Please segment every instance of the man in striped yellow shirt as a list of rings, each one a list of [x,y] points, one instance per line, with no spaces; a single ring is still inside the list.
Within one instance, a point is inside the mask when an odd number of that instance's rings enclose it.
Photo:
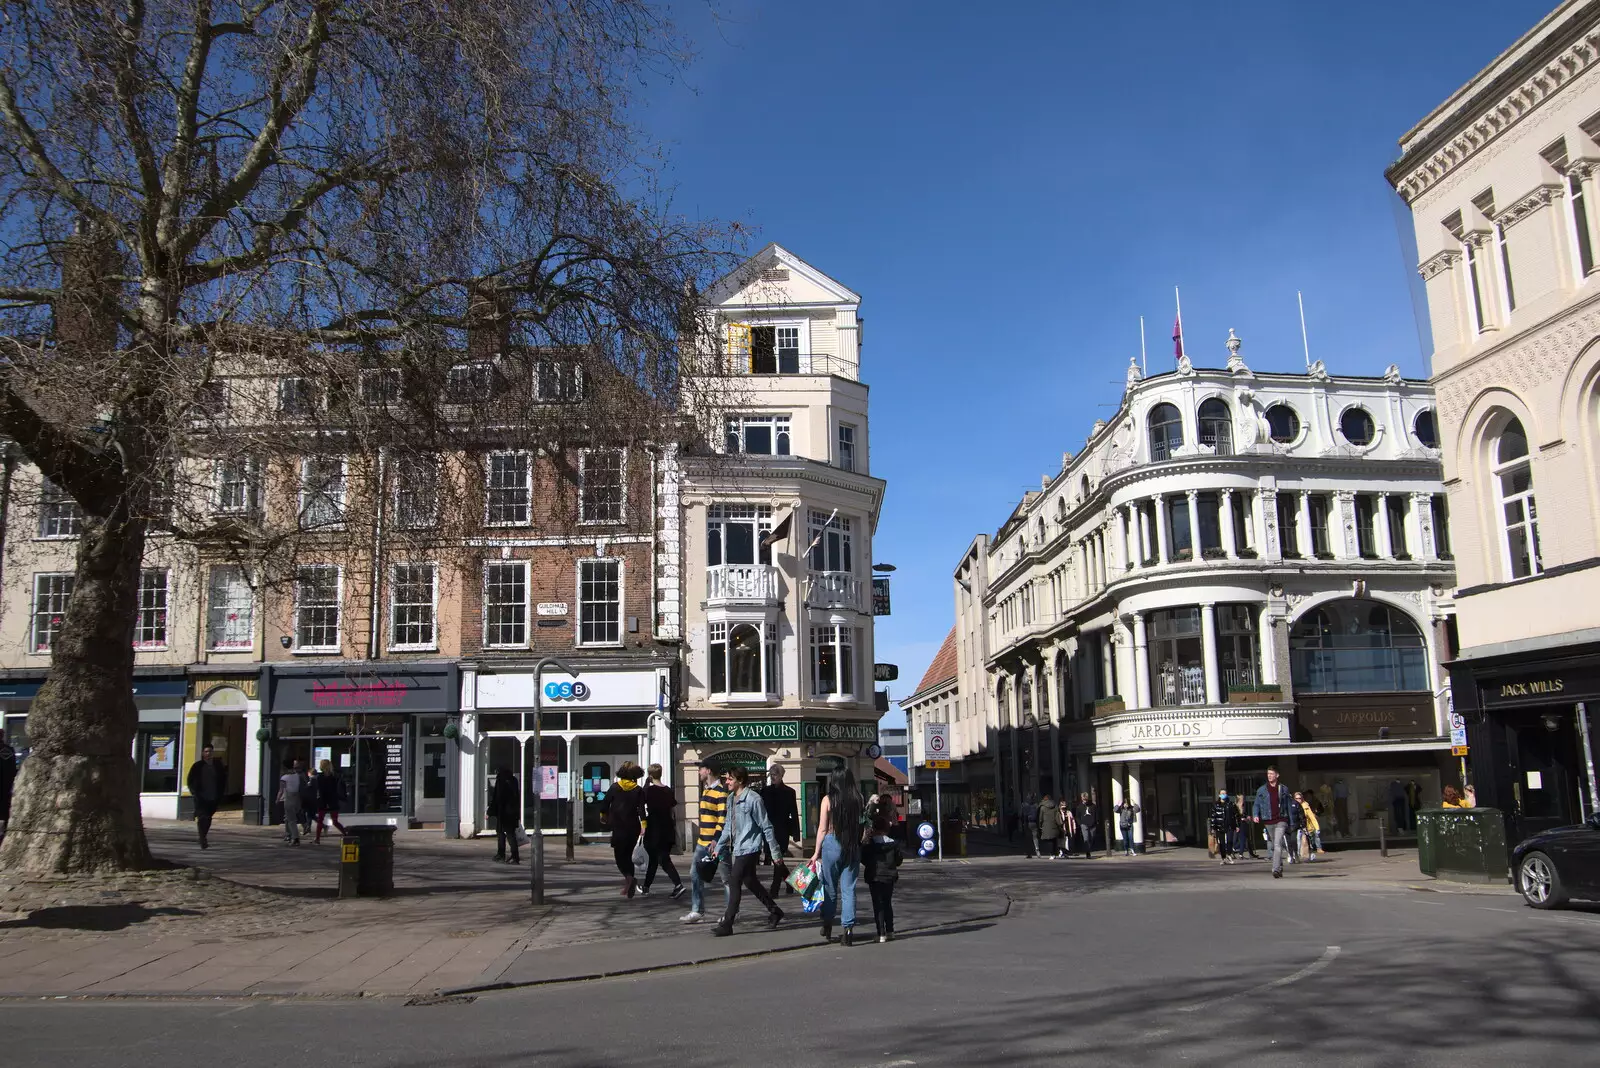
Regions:
[[[706,877],[701,860],[708,855],[711,847],[722,831],[726,818],[728,792],[721,770],[708,760],[700,762],[699,769],[700,792],[696,841],[691,868],[691,910],[682,920],[686,925],[703,921],[704,898]],[[728,879],[724,876],[725,888]]]

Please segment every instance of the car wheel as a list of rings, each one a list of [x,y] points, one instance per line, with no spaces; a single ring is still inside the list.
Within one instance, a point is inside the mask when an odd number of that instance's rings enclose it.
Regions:
[[[1538,909],[1554,909],[1565,903],[1566,897],[1556,866],[1549,856],[1543,852],[1533,851],[1524,857],[1519,867],[1518,885],[1528,904]]]

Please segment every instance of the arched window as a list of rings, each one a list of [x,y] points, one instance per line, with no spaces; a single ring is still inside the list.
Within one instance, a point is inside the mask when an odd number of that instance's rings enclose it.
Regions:
[[[1220,399],[1212,398],[1202,403],[1198,411],[1199,431],[1199,443],[1211,447],[1217,455],[1232,455],[1231,413],[1227,404]]]
[[[1507,572],[1512,579],[1519,579],[1540,573],[1542,566],[1538,530],[1538,520],[1527,438],[1521,422],[1513,416],[1501,431],[1495,443],[1493,474],[1496,481],[1500,507],[1498,511],[1504,534],[1503,540]]]
[[[998,726],[1003,729],[1010,726],[1010,709],[1009,692],[1010,684],[1008,679],[1002,677],[997,686]]]
[[[772,624],[729,623],[720,621],[708,623],[709,690],[715,694],[774,694],[778,688],[778,663],[775,629]]]
[[[1162,461],[1170,458],[1183,443],[1183,435],[1181,414],[1173,404],[1163,403],[1155,406],[1151,409],[1148,418],[1151,457],[1152,461]]]
[[[1430,689],[1423,635],[1415,623],[1401,611],[1367,599],[1347,598],[1327,603],[1307,613],[1290,629],[1290,645],[1293,685],[1296,693],[1418,692]]]

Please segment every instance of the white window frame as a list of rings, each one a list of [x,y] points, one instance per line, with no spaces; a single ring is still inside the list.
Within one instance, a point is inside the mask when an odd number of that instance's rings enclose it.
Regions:
[[[1590,216],[1595,206],[1589,203],[1581,175],[1563,171],[1563,176],[1566,181],[1566,209],[1570,230],[1574,241],[1572,262],[1575,284],[1581,286],[1596,265],[1594,243],[1589,234]],[[1583,262],[1583,250],[1586,245],[1589,249],[1590,266],[1587,271]],[[1580,210],[1584,213],[1581,220],[1578,214]]]
[[[621,557],[590,557],[577,561],[574,603],[576,607],[574,642],[577,647],[614,648],[624,646],[626,639],[626,617],[625,612],[626,590],[626,561]],[[587,620],[586,605],[603,603],[584,600],[584,572],[589,565],[616,565],[616,639],[610,640],[586,641],[584,633]]]
[[[835,436],[837,453],[836,464],[841,470],[853,472],[858,470],[856,433],[857,429],[856,425],[850,423],[838,422]],[[845,439],[848,435],[848,462],[846,456],[847,443]]]
[[[394,464],[394,484],[391,497],[391,514],[395,528],[403,530],[420,530],[433,528],[438,524],[440,463],[437,456],[429,454],[403,458]],[[419,497],[417,485],[425,479],[428,483],[428,489],[431,494],[431,504],[425,517],[407,517],[401,501],[406,497]]]
[[[39,523],[37,531],[37,540],[56,541],[74,540],[81,535],[83,515],[81,505],[63,488],[57,485],[47,477],[41,475],[38,512]]]
[[[1496,435],[1491,445],[1492,451],[1491,475],[1495,489],[1496,517],[1505,581],[1522,581],[1543,574],[1542,553],[1539,544],[1535,481],[1533,477],[1531,448],[1520,457],[1501,463],[1498,458],[1500,436]],[[1515,574],[1511,546],[1511,536],[1513,529],[1519,527],[1525,528],[1528,541],[1529,574],[1521,576]],[[1504,491],[1504,477],[1515,473],[1525,467],[1528,473],[1528,489],[1508,496]],[[1507,523],[1505,508],[1512,503],[1519,505],[1523,518],[1517,523]],[[1519,425],[1523,426],[1526,441],[1525,425],[1518,419]]]
[[[534,370],[534,399],[536,403],[547,404],[575,403],[583,400],[586,389],[586,376],[582,364],[575,360],[542,359],[535,362]]]
[[[530,562],[526,560],[486,560],[482,575],[482,644],[485,649],[525,649],[529,647],[533,624],[531,606],[531,571]],[[522,577],[522,620],[521,624],[522,636],[520,641],[498,642],[490,640],[490,625],[489,576],[492,568],[505,567],[520,569]],[[505,602],[509,606],[513,602]]]
[[[857,573],[852,519],[848,516],[817,511],[812,509],[808,512],[806,564],[812,574],[828,573],[853,575]],[[823,567],[817,568],[812,553],[818,553]],[[826,567],[832,561],[846,566],[835,568]],[[836,560],[830,561],[829,556],[835,556]]]
[[[729,323],[729,327],[743,327],[743,337],[737,337],[737,331],[729,330],[729,354],[740,358],[738,362],[739,373],[752,374],[751,363],[753,355],[753,331],[758,328],[774,328],[774,361],[776,366],[781,368],[778,339],[780,330],[793,329],[797,331],[796,373],[805,374],[816,373],[810,364],[817,354],[812,351],[809,318],[789,318],[785,319],[754,319],[738,323]],[[785,373],[778,369],[777,374]]]
[[[769,505],[754,505],[741,502],[723,502],[709,505],[707,511],[707,566],[749,566],[744,564],[728,564],[727,530],[730,525],[747,523],[754,527],[754,554],[756,558],[752,563],[770,565],[772,561],[771,547],[761,544],[773,529],[773,507]],[[709,556],[714,532],[719,559],[713,564]]]
[[[396,404],[400,400],[402,383],[401,372],[398,368],[368,368],[360,371],[358,381],[358,392],[361,405],[367,408],[381,408]]]
[[[439,572],[434,561],[416,561],[391,563],[389,574],[388,621],[389,651],[437,651],[438,643]],[[400,602],[397,597],[401,586],[399,576],[402,569],[415,570],[426,568],[429,574],[429,597],[427,602],[415,601]],[[428,609],[427,640],[419,642],[401,642],[396,639],[402,628],[420,626],[413,622],[402,622],[399,617],[401,610],[414,611],[424,607]]]
[[[212,565],[207,576],[206,644],[208,651],[227,652],[254,650],[254,593],[245,568],[239,565]],[[235,588],[231,584],[220,591],[224,593],[224,600],[218,601],[218,576],[229,571],[235,574],[246,595],[242,606],[229,595]],[[243,628],[247,634],[246,640],[218,640],[230,629],[237,632],[238,628],[229,626],[226,615],[230,610],[243,617]]]
[[[320,530],[340,530],[344,528],[346,516],[348,477],[348,457],[342,456],[305,457],[301,460],[298,511],[300,525],[303,529]],[[337,519],[331,522],[311,524],[307,523],[307,508],[313,496],[325,497],[335,505]],[[310,483],[313,464],[324,462],[337,463],[338,469],[336,493],[333,489],[312,488]]]
[[[299,566],[296,571],[294,599],[294,621],[293,651],[297,653],[317,654],[338,653],[342,651],[343,599],[343,567],[336,564],[308,564]],[[307,604],[302,601],[306,571],[320,571],[333,570],[335,577],[335,599],[332,605],[334,613],[334,642],[330,645],[306,645],[301,643],[302,632],[307,628],[302,626],[302,612],[309,610],[326,609],[327,605],[323,603]]]
[[[531,525],[532,515],[533,458],[531,453],[525,450],[498,450],[488,454],[488,462],[485,473],[485,505],[484,520],[487,527],[525,527]],[[496,458],[513,457],[519,458],[524,467],[521,491],[524,495],[522,503],[524,514],[520,520],[494,520],[495,503],[494,494],[514,491],[516,487],[510,485],[497,487],[495,483],[495,472],[494,467]]]
[[[279,415],[293,418],[307,416],[315,413],[321,406],[316,383],[311,378],[301,375],[284,375],[277,378],[277,391],[276,410]],[[288,382],[296,382],[302,384],[292,391],[306,402],[303,406],[298,400],[292,404],[288,402],[291,391]]]
[[[172,600],[171,571],[166,568],[148,568],[141,570],[134,630],[133,647],[140,651],[164,650],[168,647],[170,612],[170,605]],[[146,603],[147,595],[158,599],[159,603]],[[140,638],[145,633],[152,635],[146,638]]]
[[[491,361],[468,361],[453,365],[447,373],[444,403],[464,405],[484,402],[493,399],[496,393],[495,382],[496,369]],[[464,379],[467,388],[463,391],[457,389],[455,384],[458,379]],[[485,379],[480,383],[474,382],[474,378],[481,373]]]
[[[788,413],[749,413],[726,416],[723,447],[725,452],[730,455],[793,456],[793,437],[792,416]],[[747,430],[753,426],[766,426],[770,432],[771,451],[763,453],[750,451],[747,447]],[[779,436],[787,439],[788,450],[779,451]]]
[[[75,584],[75,573],[71,572],[34,573],[29,648],[31,654],[46,654],[51,653],[55,637],[59,635]],[[57,587],[46,594],[52,598],[59,598],[59,607],[42,612],[40,606],[41,586],[48,583]],[[47,626],[41,633],[40,620],[42,615],[58,617],[53,625]],[[42,632],[45,638],[41,645]]]
[[[579,450],[579,523],[586,525],[620,525],[626,523],[628,478],[628,450],[624,448],[587,448]],[[618,487],[617,514],[615,518],[598,518],[588,515],[585,497],[588,489],[588,466],[591,457],[599,453],[614,454],[618,459]]]
[[[823,624],[810,626],[809,656],[812,694],[817,699],[857,700],[859,695],[861,667],[858,654],[860,643],[857,639],[858,628],[843,624]],[[833,648],[835,690],[827,691],[822,688],[819,654],[825,648]],[[845,665],[844,649],[849,649],[848,672]],[[848,673],[849,679],[841,678]],[[849,688],[844,688],[847,681]]]
[[[764,700],[780,697],[782,690],[781,667],[776,623],[770,621],[746,619],[713,620],[707,624],[705,685],[708,694],[714,698],[729,699]],[[736,690],[729,688],[732,677],[730,637],[733,629],[740,626],[751,626],[758,632],[760,646],[758,674],[762,690]],[[723,689],[713,688],[713,665],[720,655],[722,665]]]
[[[258,509],[259,493],[259,465],[254,457],[236,459],[220,458],[214,462],[213,479],[214,483],[213,515],[255,515]],[[226,501],[228,485],[242,485],[244,501],[242,505],[237,507],[229,506]],[[229,478],[230,468],[236,469],[244,477],[240,478]]]

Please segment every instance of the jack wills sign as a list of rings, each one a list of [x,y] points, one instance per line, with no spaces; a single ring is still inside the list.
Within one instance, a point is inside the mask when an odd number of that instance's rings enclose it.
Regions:
[[[1483,708],[1545,705],[1569,705],[1578,701],[1593,701],[1600,698],[1600,665],[1575,661],[1547,665],[1542,670],[1526,669],[1515,675],[1479,679],[1478,685]]]

